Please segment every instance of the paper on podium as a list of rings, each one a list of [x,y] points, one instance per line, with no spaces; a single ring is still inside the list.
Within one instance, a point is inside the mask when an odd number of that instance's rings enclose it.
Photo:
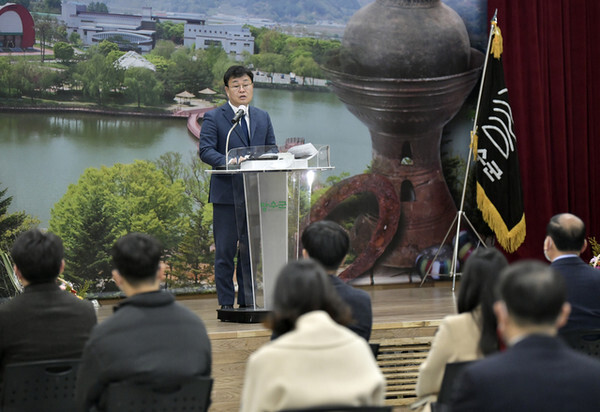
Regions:
[[[309,158],[317,154],[319,152],[312,143],[305,144],[294,146],[288,149],[288,153],[293,154],[295,158]]]
[[[264,157],[260,160],[246,160],[240,164],[240,170],[281,170],[295,168],[294,156],[288,153],[277,153],[274,160],[269,157]]]

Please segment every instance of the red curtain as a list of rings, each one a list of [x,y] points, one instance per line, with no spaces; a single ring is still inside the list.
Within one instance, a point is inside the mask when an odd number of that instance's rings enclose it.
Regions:
[[[510,258],[543,258],[542,245],[545,235],[545,226],[552,215],[569,211],[582,218],[586,224],[588,236],[594,236],[600,241],[600,120],[600,51],[597,28],[600,17],[600,0],[488,0],[488,22],[497,8],[498,23],[504,39],[503,65],[513,114],[521,171],[527,231],[525,243]],[[588,251],[584,258],[592,256]]]

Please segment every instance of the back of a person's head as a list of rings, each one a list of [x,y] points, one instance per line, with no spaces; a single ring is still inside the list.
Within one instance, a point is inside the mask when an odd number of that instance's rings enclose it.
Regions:
[[[554,325],[560,313],[566,298],[566,288],[563,276],[546,264],[531,260],[527,260],[512,264],[502,272],[497,289],[497,297],[505,303],[508,312],[515,323],[521,326],[536,325]]]
[[[273,294],[273,308],[270,326],[278,336],[294,329],[297,320],[300,316],[309,312],[320,310],[327,312],[334,321],[346,325],[350,320],[350,309],[341,299],[336,292],[323,267],[317,262],[311,259],[303,259],[289,262],[280,272],[277,278]]]
[[[119,274],[125,278],[129,283],[134,284],[142,283],[154,280],[158,272],[162,252],[162,248],[160,242],[150,235],[134,232],[126,235],[117,240],[113,247],[111,252],[113,263]]]
[[[311,258],[319,262],[328,271],[333,271],[337,270],[343,261],[349,249],[349,237],[343,227],[332,221],[323,220],[312,223],[303,231],[301,239],[303,247]]]
[[[569,251],[580,251],[584,246],[586,231],[585,223],[581,219],[574,215],[567,213],[562,213],[552,217],[547,225],[546,231],[547,235],[551,238],[555,245],[556,249],[562,252]]]
[[[491,247],[488,248],[480,247],[471,254],[467,260],[462,274],[458,298],[457,307],[459,313],[468,312],[473,310],[482,303],[482,300],[486,295],[492,298],[489,304],[493,304],[493,299],[494,286],[500,273],[508,264],[507,260],[503,254],[495,248]]]
[[[497,334],[497,321],[493,309],[493,305],[495,300],[494,291],[501,272],[508,264],[507,259],[500,251],[492,247],[487,248],[481,247],[470,255],[463,270],[457,304],[458,313],[471,312],[479,306],[481,310],[479,319],[481,330],[481,334],[479,342],[479,348],[482,354],[487,355],[498,351],[499,345]]]
[[[11,256],[16,266],[25,280],[32,284],[39,283],[44,283],[54,281],[60,273],[64,252],[62,240],[57,236],[49,232],[44,233],[37,229],[32,229],[21,234],[14,243],[11,249]]]

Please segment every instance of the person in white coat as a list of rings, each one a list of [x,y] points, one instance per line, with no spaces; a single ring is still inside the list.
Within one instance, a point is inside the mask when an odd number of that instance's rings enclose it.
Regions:
[[[312,259],[304,259],[288,263],[281,271],[276,282],[273,300],[273,312],[267,324],[279,337],[263,346],[250,356],[246,370],[240,410],[244,412],[266,412],[295,408],[330,406],[383,406],[385,390],[385,380],[367,342],[343,325],[351,320],[350,309],[337,294],[321,265]]]

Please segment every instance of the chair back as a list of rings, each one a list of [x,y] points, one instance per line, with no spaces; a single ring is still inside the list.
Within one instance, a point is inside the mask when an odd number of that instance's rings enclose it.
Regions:
[[[186,411],[196,411],[203,412],[207,411],[210,404],[210,398],[213,381],[211,377],[194,377],[180,383],[166,384],[147,384],[132,382],[119,382],[108,385],[106,400],[106,412],[143,412],[153,410],[161,410],[173,412]]]
[[[377,359],[380,347],[380,343],[369,343],[369,345],[373,354],[374,358]]]
[[[600,358],[600,329],[590,329],[588,330],[578,330],[562,333],[559,334],[570,347],[593,357]]]
[[[431,405],[431,412],[442,412],[449,411],[454,385],[457,377],[464,368],[474,361],[464,361],[462,362],[454,362],[446,364],[440,391],[438,395],[437,402],[433,402]]]
[[[38,411],[55,412],[60,412],[76,410],[75,395],[76,378],[80,359],[64,359],[62,360],[37,361],[8,364],[5,368],[3,376],[1,411],[6,412],[34,412]]]
[[[322,407],[311,407],[296,409],[286,409],[278,412],[392,412],[392,406],[328,406],[324,406]]]

